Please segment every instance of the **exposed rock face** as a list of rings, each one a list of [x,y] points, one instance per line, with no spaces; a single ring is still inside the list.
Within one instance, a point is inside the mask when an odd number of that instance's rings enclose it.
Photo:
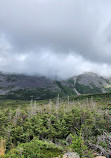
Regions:
[[[57,89],[57,86],[55,85],[53,80],[48,79],[44,77],[31,76],[19,75],[14,75],[2,74],[1,72],[0,77],[0,94],[4,94],[10,91],[11,90],[15,90],[28,88],[32,89],[31,88],[35,89],[33,88],[48,88]]]
[[[6,74],[0,73],[0,95],[3,95],[8,93],[9,92],[14,91],[14,92],[22,89],[23,90],[27,90],[27,89],[31,90],[38,89],[43,88],[41,89],[52,91],[50,92],[55,92],[59,93],[62,92],[62,94],[67,95],[75,95],[86,94],[91,93],[89,94],[98,93],[111,92],[111,82],[108,80],[96,74],[90,73],[86,73],[69,79],[64,81],[57,81],[52,79],[44,78],[46,77],[31,76],[8,74]]]
[[[88,86],[92,87],[91,86],[90,82],[91,83],[95,84],[95,86],[100,87],[102,82],[102,84],[107,84],[106,78],[105,80],[103,77],[102,77],[96,74],[92,73],[85,73],[83,74],[78,76],[78,83]]]
[[[101,93],[110,92],[111,90],[111,82],[109,80],[102,77],[96,74],[92,73],[84,73],[84,74],[77,76],[73,78],[74,82],[74,87],[77,91],[79,95],[80,92],[82,94],[87,93],[91,93],[89,92],[94,93]]]

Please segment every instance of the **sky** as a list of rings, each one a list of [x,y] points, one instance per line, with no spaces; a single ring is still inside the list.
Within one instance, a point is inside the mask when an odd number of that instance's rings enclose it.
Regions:
[[[71,77],[77,75],[81,74],[85,72],[93,72],[103,76],[107,77],[111,76],[111,0],[0,0],[0,71],[7,73],[17,73],[21,74],[34,75],[45,76],[51,78],[55,78],[66,79]]]

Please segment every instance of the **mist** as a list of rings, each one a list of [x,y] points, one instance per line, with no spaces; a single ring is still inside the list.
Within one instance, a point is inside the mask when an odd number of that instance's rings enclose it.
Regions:
[[[65,0],[30,0],[0,0],[0,71],[8,73],[17,73],[21,74],[45,76],[51,78],[56,78],[65,79],[88,71],[97,73],[103,76],[111,76],[111,62],[110,58],[111,54],[111,1],[109,0],[106,1],[102,0],[89,0]]]

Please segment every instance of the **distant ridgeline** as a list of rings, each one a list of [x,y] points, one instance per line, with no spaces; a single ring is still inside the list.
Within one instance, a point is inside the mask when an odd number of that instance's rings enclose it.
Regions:
[[[111,82],[110,78],[108,79],[106,79],[96,74],[92,73],[85,73],[81,75],[73,77],[67,80],[58,81],[56,80],[50,79],[43,77],[32,76],[18,75],[12,74],[14,75],[0,73],[0,98],[9,99],[15,99],[28,100],[32,99],[37,100],[41,100],[54,98],[58,96],[58,94],[62,97],[69,95],[70,96],[74,96],[84,94],[106,93],[110,93],[111,91]]]

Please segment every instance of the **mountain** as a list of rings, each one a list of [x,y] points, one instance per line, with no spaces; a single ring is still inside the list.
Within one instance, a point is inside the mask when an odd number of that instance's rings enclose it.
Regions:
[[[74,90],[73,89],[72,84],[71,86],[65,81],[58,81],[50,79],[44,77],[32,76],[19,75],[13,74],[6,74],[0,73],[0,96],[1,94],[3,99],[3,95],[10,99],[32,99],[30,98],[37,99],[47,99],[56,97],[59,93],[62,97],[63,96],[67,94],[75,94]]]
[[[86,73],[76,76],[75,76],[67,80],[61,81],[50,79],[44,77],[32,76],[20,75],[10,74],[6,74],[0,73],[0,94],[2,98],[5,97],[6,97],[9,99],[32,99],[30,98],[37,99],[47,99],[57,97],[58,93],[60,96],[71,95],[89,94],[98,93],[102,93],[111,92],[111,80],[109,79],[104,78],[96,74],[92,73],[88,72],[90,73]]]
[[[111,80],[104,78],[94,73],[93,73],[87,72],[89,73],[85,73],[83,74],[72,78],[73,81],[74,79],[74,87],[77,91],[80,94],[95,93],[104,93],[111,92]]]

